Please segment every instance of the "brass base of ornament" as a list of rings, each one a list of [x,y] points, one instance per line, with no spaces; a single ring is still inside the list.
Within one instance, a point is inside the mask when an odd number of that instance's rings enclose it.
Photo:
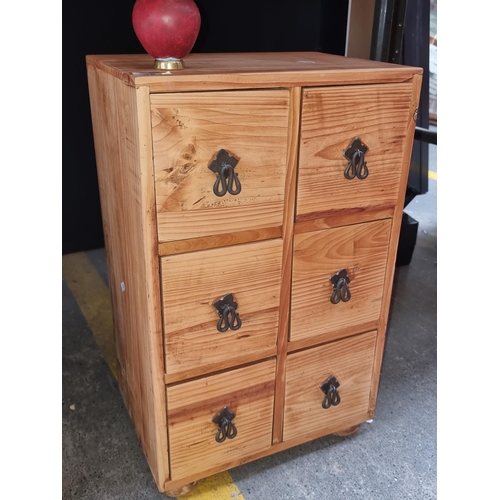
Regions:
[[[170,58],[163,59],[155,59],[154,64],[154,69],[171,70],[177,70],[184,69],[184,62],[182,59]]]

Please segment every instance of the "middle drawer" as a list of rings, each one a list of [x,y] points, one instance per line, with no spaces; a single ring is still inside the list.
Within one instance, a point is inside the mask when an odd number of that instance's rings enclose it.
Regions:
[[[381,309],[392,220],[380,220],[371,222],[298,234],[294,238],[291,309],[290,341],[309,339],[322,334],[329,334],[331,339],[343,335],[347,328],[363,331],[370,323],[378,320]]]
[[[167,379],[174,381],[274,355],[276,351],[283,243],[281,239],[265,241],[163,257],[161,263],[164,332]]]

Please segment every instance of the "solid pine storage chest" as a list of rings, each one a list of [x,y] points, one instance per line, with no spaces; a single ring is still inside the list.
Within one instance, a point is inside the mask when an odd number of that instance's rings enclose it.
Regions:
[[[93,128],[115,330],[119,386],[159,490],[178,497],[199,479],[331,433],[345,436],[374,415],[385,338],[397,248],[422,77],[422,69],[311,52],[294,53],[190,54],[184,70],[171,72],[153,69],[153,59],[146,55],[87,56],[87,65]]]

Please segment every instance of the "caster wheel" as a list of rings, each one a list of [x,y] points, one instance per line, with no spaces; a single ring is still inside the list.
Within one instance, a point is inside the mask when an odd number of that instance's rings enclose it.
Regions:
[[[332,433],[333,435],[341,437],[348,436],[355,433],[358,429],[360,426],[360,424],[356,425],[342,430],[340,431],[334,432]]]
[[[164,493],[167,497],[171,497],[175,498],[180,497],[187,494],[193,490],[196,486],[197,482],[197,481],[193,482],[178,488],[170,490],[166,490]]]

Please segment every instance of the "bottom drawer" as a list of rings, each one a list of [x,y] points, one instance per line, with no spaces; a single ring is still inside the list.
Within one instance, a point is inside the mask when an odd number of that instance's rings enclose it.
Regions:
[[[361,422],[365,419],[368,411],[377,331],[373,331],[365,334],[333,342],[329,344],[290,354],[287,359],[284,428],[284,441],[316,433],[322,429],[333,432],[354,424],[354,420]],[[332,380],[333,388],[338,382],[338,387],[330,390],[330,401],[320,387],[329,379]]]
[[[224,470],[228,464],[252,454],[265,450],[271,446],[275,374],[276,363],[274,359],[254,365],[191,381],[167,388],[167,413],[170,448],[171,474],[172,480],[180,479],[208,470],[215,474],[216,470]],[[235,415],[226,429],[229,435],[236,433],[233,438],[225,437],[213,419],[225,406]],[[222,443],[216,440],[217,435]]]

